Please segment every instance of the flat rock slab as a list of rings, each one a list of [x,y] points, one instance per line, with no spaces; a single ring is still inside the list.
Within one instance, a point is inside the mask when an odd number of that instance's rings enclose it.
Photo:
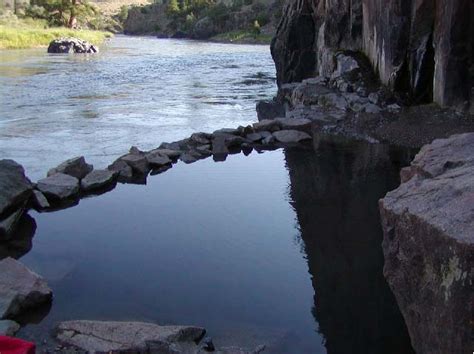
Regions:
[[[56,167],[49,170],[46,176],[51,176],[55,174],[60,173],[72,176],[80,180],[83,178],[93,170],[93,165],[87,164],[84,157],[80,156],[67,160]]]
[[[62,343],[66,345],[71,345],[83,350],[90,352],[100,352],[123,351],[138,353],[147,353],[151,352],[164,353],[170,353],[174,350],[179,350],[176,352],[182,352],[182,346],[189,348],[198,348],[196,344],[203,336],[206,332],[203,328],[188,326],[160,326],[152,323],[134,322],[83,321],[67,321],[59,324],[56,333],[56,338]]]
[[[20,325],[17,323],[11,320],[0,320],[0,336],[10,336],[10,337],[14,336],[19,329],[20,329]]]
[[[310,135],[304,132],[296,130],[281,130],[273,133],[274,138],[279,142],[284,143],[297,143],[305,140],[309,140],[312,139]]]
[[[29,179],[25,175],[23,167],[14,161],[5,159],[0,161],[0,215],[4,214],[7,211],[12,209],[28,200],[32,192],[33,187]]]
[[[41,192],[48,198],[59,200],[67,199],[75,197],[79,191],[79,180],[75,177],[62,173],[58,173],[53,175],[46,178],[42,179],[37,182],[37,189]]]
[[[81,188],[86,192],[94,190],[101,189],[105,188],[113,184],[118,173],[113,171],[107,170],[94,170],[91,172],[81,180]]]
[[[404,169],[401,174],[403,183],[395,190],[389,193],[380,202],[380,210],[384,232],[383,249],[385,261],[384,266],[384,274],[396,298],[406,323],[414,349],[420,353],[460,353],[472,351],[471,332],[472,314],[469,310],[472,305],[472,292],[474,241],[474,132],[434,141],[420,150],[410,167]]]
[[[267,120],[262,120],[258,122],[253,124],[253,129],[257,132],[264,131],[268,131],[273,132],[281,129],[281,125],[279,121],[277,120],[273,120],[265,119]]]
[[[24,310],[38,306],[52,300],[52,292],[42,277],[31,271],[21,263],[11,258],[6,258],[0,261],[0,319],[11,319],[23,312]]]

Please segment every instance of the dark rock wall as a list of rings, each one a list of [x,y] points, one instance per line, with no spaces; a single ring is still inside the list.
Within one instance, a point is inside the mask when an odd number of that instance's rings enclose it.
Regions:
[[[471,0],[326,0],[288,0],[280,25],[272,44],[272,54],[276,64],[278,83],[281,84],[301,80],[318,74],[329,75],[334,68],[334,52],[342,50],[363,51],[369,58],[382,83],[399,92],[407,94],[415,103],[434,101],[444,106],[467,106],[470,99],[472,83],[469,70],[472,63],[473,33],[472,16],[474,4]]]

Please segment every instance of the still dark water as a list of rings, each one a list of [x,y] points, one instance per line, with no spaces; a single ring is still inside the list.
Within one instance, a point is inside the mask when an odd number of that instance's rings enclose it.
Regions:
[[[387,191],[397,186],[399,169],[410,160],[410,153],[389,146],[342,141],[338,142],[321,141],[305,148],[281,150],[259,154],[230,156],[225,163],[214,163],[210,158],[191,165],[179,164],[162,175],[149,177],[147,186],[120,185],[111,193],[81,201],[76,207],[48,214],[32,213],[36,226],[32,250],[21,257],[22,262],[46,278],[54,292],[54,304],[41,322],[25,326],[20,333],[23,338],[50,341],[48,334],[58,321],[70,319],[95,319],[152,321],[162,324],[194,324],[206,327],[217,345],[237,345],[251,347],[266,343],[268,353],[411,353],[408,335],[399,310],[382,274],[383,260],[377,202]],[[17,249],[2,250],[21,256],[25,251]],[[30,238],[35,230],[34,222],[30,220]]]

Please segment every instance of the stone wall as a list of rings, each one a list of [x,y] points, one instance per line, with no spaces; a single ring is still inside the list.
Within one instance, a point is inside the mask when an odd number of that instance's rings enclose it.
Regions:
[[[471,24],[474,10],[474,3],[469,0],[455,0],[449,1],[433,0],[288,0],[278,31],[272,43],[272,54],[276,65],[279,84],[302,80],[318,74],[329,75],[334,69],[334,53],[341,50],[362,51],[367,55],[382,83],[397,91],[406,93],[414,103],[435,101],[443,106],[455,106],[464,108],[469,105],[472,84],[469,70],[472,64],[473,53],[474,25]]]

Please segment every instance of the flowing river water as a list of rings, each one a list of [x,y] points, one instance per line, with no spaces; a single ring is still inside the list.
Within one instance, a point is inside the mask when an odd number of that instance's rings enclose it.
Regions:
[[[383,276],[382,236],[376,201],[399,184],[398,171],[411,160],[411,152],[391,146],[333,139],[318,139],[302,147],[247,155],[231,155],[223,164],[206,159],[187,166],[181,162],[163,174],[148,177],[147,185],[119,184],[112,192],[81,200],[78,206],[50,213],[31,212],[23,221],[20,235],[13,244],[0,245],[0,257],[13,256],[47,279],[55,295],[52,306],[26,315],[19,336],[40,343],[40,347],[55,346],[49,334],[59,321],[71,319],[133,320],[170,324],[191,324],[205,327],[217,346],[236,345],[250,348],[265,344],[269,353],[412,353],[407,331],[394,297]],[[36,50],[2,53],[2,113],[0,129],[1,155],[21,161],[34,176],[70,156],[82,154],[97,165],[105,165],[132,145],[148,148],[187,136],[192,132],[250,123],[255,120],[255,100],[272,96],[275,92],[274,71],[267,47],[214,44],[194,42],[118,37],[98,57],[48,56]]]

